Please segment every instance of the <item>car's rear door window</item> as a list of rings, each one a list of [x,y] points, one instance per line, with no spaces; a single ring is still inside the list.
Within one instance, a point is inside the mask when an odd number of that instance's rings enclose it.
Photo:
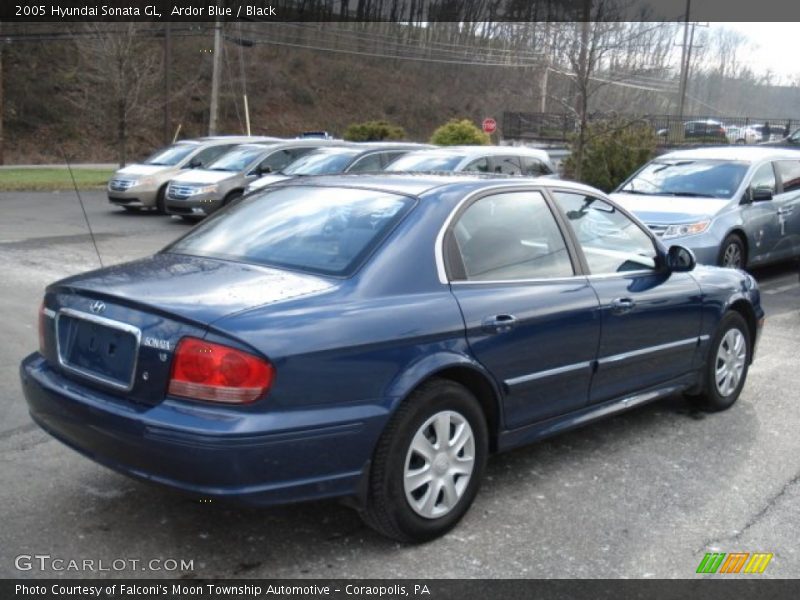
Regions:
[[[299,186],[279,189],[249,197],[213,217],[167,248],[167,252],[224,259],[337,276],[348,276],[359,266],[414,205],[415,200],[405,196],[371,190]]]
[[[521,167],[518,156],[492,156],[490,159],[490,171],[494,173],[513,175],[521,175]]]
[[[471,281],[510,281],[573,276],[574,270],[562,234],[542,194],[535,191],[496,194],[480,198],[467,208],[458,218],[453,228],[453,232],[464,271],[464,279]]]

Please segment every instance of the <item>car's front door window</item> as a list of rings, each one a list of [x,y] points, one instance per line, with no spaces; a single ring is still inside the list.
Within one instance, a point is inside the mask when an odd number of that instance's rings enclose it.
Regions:
[[[751,180],[750,186],[750,190],[769,191],[773,196],[776,192],[776,179],[774,169],[772,163],[767,163],[760,166],[755,172]]]
[[[655,270],[657,253],[652,239],[632,220],[609,203],[590,195],[556,191],[553,195],[568,219],[582,249],[592,275],[647,270]]]

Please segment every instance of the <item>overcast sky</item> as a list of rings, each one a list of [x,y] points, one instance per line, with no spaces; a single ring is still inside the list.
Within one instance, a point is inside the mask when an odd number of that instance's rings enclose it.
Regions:
[[[748,51],[739,54],[738,58],[742,63],[747,62],[755,72],[762,72],[769,68],[777,75],[781,77],[784,83],[788,83],[800,73],[800,63],[798,59],[800,51],[800,23],[794,22],[773,23],[769,22],[748,23],[744,22],[727,22],[725,23],[711,23],[710,27],[722,27],[738,31],[748,36],[752,45]]]

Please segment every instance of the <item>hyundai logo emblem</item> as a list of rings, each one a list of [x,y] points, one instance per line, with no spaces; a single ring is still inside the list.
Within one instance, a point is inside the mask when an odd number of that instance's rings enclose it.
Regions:
[[[96,313],[94,314],[99,314],[105,311],[106,307],[105,303],[99,300],[92,302],[90,308],[91,312]]]

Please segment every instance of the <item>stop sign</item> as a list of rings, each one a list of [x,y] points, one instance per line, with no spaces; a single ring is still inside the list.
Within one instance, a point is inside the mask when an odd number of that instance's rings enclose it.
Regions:
[[[497,121],[493,118],[485,118],[482,123],[482,128],[485,133],[490,134],[495,132],[497,128]]]

